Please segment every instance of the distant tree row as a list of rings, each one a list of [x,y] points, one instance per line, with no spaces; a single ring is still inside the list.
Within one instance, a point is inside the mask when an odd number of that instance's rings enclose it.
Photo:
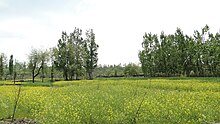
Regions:
[[[13,59],[13,55],[10,56],[10,59],[8,64],[7,61],[7,56],[5,54],[1,53],[0,56],[0,80],[7,79],[12,79],[17,77],[17,76],[21,79],[23,79],[26,73],[26,67],[25,63],[22,63],[17,61]],[[16,74],[19,73],[18,75]]]
[[[121,65],[122,64],[116,65],[100,65],[96,68],[94,72],[96,77],[104,78],[117,77],[132,77],[143,76],[143,74],[140,66],[136,64],[132,63],[127,64]]]
[[[8,62],[6,55],[2,53],[0,55],[0,80],[15,79],[30,79],[34,81],[36,77],[40,77],[43,83],[45,77],[50,78],[52,82],[56,78],[62,78],[65,80],[82,79],[93,79],[93,77],[118,77],[143,76],[178,76],[182,75],[187,76],[220,76],[220,33],[210,34],[208,24],[200,31],[195,30],[193,36],[185,35],[179,27],[174,34],[166,34],[162,31],[160,35],[149,33],[144,33],[142,46],[143,50],[139,51],[139,56],[141,67],[139,65],[131,63],[127,65],[101,65],[97,66],[98,58],[98,46],[95,41],[95,34],[92,29],[86,31],[84,36],[81,29],[75,28],[72,33],[62,32],[61,39],[59,39],[56,47],[48,49],[32,49],[28,56],[27,64],[24,62],[17,62],[12,54]]]
[[[0,79],[1,81],[4,75],[4,59],[3,61],[4,57],[4,54],[0,54]]]
[[[155,34],[148,33],[144,33],[142,47],[144,49],[139,52],[139,57],[142,67],[143,72],[145,76],[178,76],[182,75],[189,76],[220,76],[220,34],[218,33],[214,34],[210,33],[208,25],[206,25],[200,32],[195,30],[193,36],[185,35],[179,27],[174,34],[170,34],[166,35],[163,31],[159,36]]]

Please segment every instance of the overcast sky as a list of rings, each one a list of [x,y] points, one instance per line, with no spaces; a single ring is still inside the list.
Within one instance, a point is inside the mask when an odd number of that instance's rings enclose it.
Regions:
[[[131,62],[138,63],[138,51],[141,50],[141,44],[143,36],[145,32],[150,32],[158,34],[163,30],[166,34],[170,33],[174,33],[177,27],[181,28],[185,34],[193,34],[193,30],[199,30],[207,24],[210,26],[212,34],[213,33],[219,32],[220,26],[219,6],[220,2],[217,0],[0,0],[0,53],[5,53],[8,57],[11,54],[20,61],[25,61],[27,58],[27,54],[30,52],[31,48],[50,48],[56,46],[58,40],[61,36],[62,31],[72,32],[76,26],[84,31],[87,29],[94,29],[96,36],[96,41],[100,46],[98,51],[99,55],[99,64],[122,64]]]

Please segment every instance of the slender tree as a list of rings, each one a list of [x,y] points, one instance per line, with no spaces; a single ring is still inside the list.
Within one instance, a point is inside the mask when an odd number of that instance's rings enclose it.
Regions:
[[[72,65],[74,69],[73,69],[75,73],[76,80],[78,80],[80,76],[81,76],[83,72],[83,67],[82,69],[83,64],[83,60],[82,56],[83,52],[82,45],[83,45],[82,30],[78,28],[75,28],[73,32],[73,33],[70,34],[71,43],[73,47],[73,58],[74,56],[73,60],[72,58],[73,62],[71,62],[71,66]]]
[[[45,68],[47,67],[47,63],[49,60],[49,52],[46,50],[41,50],[40,53],[40,58],[42,69],[41,70],[41,74],[42,82],[44,82],[45,74]]]
[[[13,73],[13,68],[14,64],[13,59],[13,55],[10,56],[9,65],[9,73],[12,77]]]
[[[2,80],[3,79],[4,71],[3,72],[4,68],[3,65],[4,67],[3,60],[3,56],[4,55],[0,54],[0,80]]]
[[[95,43],[95,35],[92,29],[91,30],[87,30],[86,35],[86,39],[84,41],[84,56],[83,54],[84,67],[86,70],[87,76],[88,74],[88,79],[93,79],[93,74],[94,70],[97,66],[98,59],[98,55],[97,51],[99,46]]]
[[[17,74],[16,65],[17,63],[15,59],[15,65],[13,71],[13,75],[14,85],[16,80]]]
[[[155,74],[153,70],[155,69],[155,56],[156,52],[155,52],[158,48],[158,40],[157,35],[153,35],[150,33],[145,33],[144,37],[143,35],[144,42],[143,40],[142,46],[144,50],[139,52],[139,58],[141,62],[143,71],[145,76],[150,75],[148,76],[153,76]]]
[[[67,43],[68,39],[69,41],[69,37],[66,32],[62,32],[61,40],[60,38],[58,41],[57,47],[53,49],[54,55],[54,63],[57,69],[61,71],[63,71],[63,77],[66,79],[64,80],[68,80],[68,68],[69,58],[67,52],[68,54]]]
[[[50,57],[51,67],[50,73],[51,72],[50,76],[51,78],[51,82],[55,81],[54,80],[54,60],[53,49],[51,48],[49,53]]]

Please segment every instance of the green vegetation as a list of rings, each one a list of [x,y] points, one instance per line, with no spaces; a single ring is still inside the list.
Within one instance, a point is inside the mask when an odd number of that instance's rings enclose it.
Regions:
[[[97,65],[98,58],[98,54],[97,52],[98,46],[95,42],[95,35],[92,29],[91,30],[87,30],[85,34],[86,36],[85,40],[84,41],[82,35],[82,30],[78,28],[75,28],[73,32],[68,35],[66,32],[62,32],[62,36],[61,37],[58,41],[57,47],[54,48],[52,52],[53,52],[53,63],[58,70],[63,72],[63,76],[65,80],[71,80],[75,79],[79,81],[80,77],[87,77],[90,79],[94,78],[93,77],[92,75],[94,70]]]
[[[13,55],[11,55],[9,61],[4,53],[0,53],[0,80],[12,80],[12,79],[16,80],[31,78],[33,83],[35,82],[35,78],[41,78],[42,82],[44,82],[44,78],[51,78],[51,81],[62,78],[66,80],[93,79],[94,71],[97,66],[98,58],[98,53],[97,51],[99,46],[96,43],[95,38],[95,34],[93,29],[86,30],[84,39],[83,37],[83,33],[81,29],[75,28],[72,33],[68,35],[66,32],[62,32],[61,38],[58,41],[57,46],[49,49],[50,50],[44,49],[37,49],[33,48],[28,55],[27,65],[25,62],[19,62],[14,59]]]
[[[212,34],[209,30],[208,24],[200,31],[195,30],[193,36],[185,35],[179,27],[174,34],[170,34],[166,35],[163,31],[159,36],[155,34],[148,33],[144,33],[142,47],[144,49],[139,52],[139,58],[142,65],[142,69],[145,76],[178,76],[182,75],[187,76],[220,76],[219,70],[220,68],[220,58],[219,54],[220,50],[220,33]]]
[[[16,113],[14,118],[27,118],[35,120],[40,123],[110,123],[171,123],[175,124],[178,123],[216,123],[220,122],[220,78],[184,78],[150,78],[146,79],[142,78],[117,79],[119,78],[111,79],[88,80],[68,81],[48,82],[46,88],[41,82],[42,86],[33,86],[38,84],[37,79],[35,84],[29,82],[22,82],[23,86],[21,87],[21,91]],[[4,85],[0,87],[0,119],[10,118],[12,115],[15,97],[19,87],[17,86],[10,86]],[[6,82],[1,82],[1,84],[6,84]]]
[[[43,83],[45,78],[49,78],[53,81],[62,78],[66,80],[92,79],[98,77],[144,77],[170,77],[174,76],[178,77],[182,76],[191,77],[216,77],[220,76],[219,70],[220,68],[220,34],[218,33],[213,34],[209,31],[209,27],[207,24],[201,31],[195,30],[193,35],[185,35],[181,29],[177,28],[175,34],[166,34],[162,31],[160,35],[149,33],[145,33],[143,37],[142,48],[139,52],[138,56],[140,60],[140,63],[132,63],[113,65],[98,65],[98,51],[99,45],[96,43],[95,34],[92,28],[84,32],[79,28],[74,28],[72,32],[68,34],[67,32],[63,31],[61,37],[58,41],[56,46],[49,49],[33,49],[28,55],[27,63],[15,61],[14,55],[11,55],[9,61],[3,52],[0,56],[0,80],[8,80],[14,78],[14,80],[32,78],[33,83],[35,78],[41,78]]]
[[[50,50],[34,49],[28,54],[28,63],[16,61],[11,54],[9,61],[4,53],[0,54],[0,85],[0,123],[7,123],[9,118],[12,122],[18,121],[13,119],[29,120],[34,122],[46,124],[57,123],[120,123],[125,124],[132,123],[170,123],[174,124],[179,123],[220,123],[220,78],[210,78],[216,76],[220,76],[219,70],[220,68],[220,37],[219,33],[213,34],[209,32],[209,27],[206,25],[201,32],[195,30],[193,37],[186,35],[178,28],[174,34],[165,35],[162,31],[159,37],[155,34],[145,33],[142,45],[143,49],[139,53],[139,58],[142,65],[132,63],[121,65],[97,65],[98,61],[98,51],[99,46],[95,41],[95,34],[92,29],[86,31],[84,36],[81,29],[76,28],[69,34],[63,31],[60,39],[59,39],[56,47],[50,48]],[[92,79],[96,76],[96,80],[84,80],[87,79]],[[209,78],[200,76],[211,76]],[[168,78],[160,78],[166,76]]]
[[[0,80],[2,80],[4,73],[3,69],[4,69],[3,56],[1,53],[0,58]]]
[[[142,71],[141,67],[138,64],[131,63],[122,65],[121,64],[115,65],[98,65],[98,66],[94,71],[95,76],[100,78],[103,77],[107,78],[118,77],[140,77],[142,76],[143,77]]]

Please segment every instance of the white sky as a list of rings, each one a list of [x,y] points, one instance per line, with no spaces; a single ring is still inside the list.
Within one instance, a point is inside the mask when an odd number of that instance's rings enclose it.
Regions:
[[[210,26],[212,34],[218,32],[220,28],[219,4],[218,0],[0,0],[0,52],[5,53],[8,57],[12,53],[17,60],[24,61],[27,59],[27,54],[30,52],[31,48],[48,48],[56,46],[58,40],[61,36],[61,31],[66,31],[69,33],[74,30],[75,27],[79,27],[84,31],[91,28],[94,29],[96,36],[96,41],[100,46],[98,51],[99,55],[99,64],[122,64],[131,62],[138,63],[138,51],[141,50],[141,44],[144,33],[149,32],[160,34],[161,31],[165,31],[166,34],[170,33],[174,33],[177,27],[181,28],[185,34],[193,34],[193,30],[199,30],[207,24]]]

